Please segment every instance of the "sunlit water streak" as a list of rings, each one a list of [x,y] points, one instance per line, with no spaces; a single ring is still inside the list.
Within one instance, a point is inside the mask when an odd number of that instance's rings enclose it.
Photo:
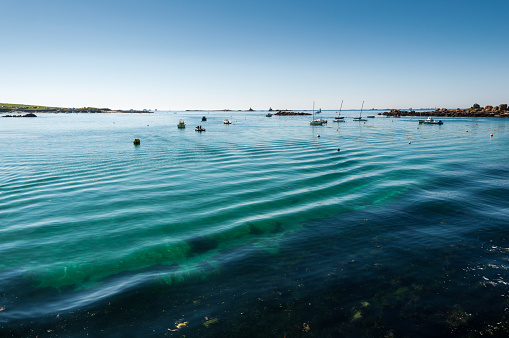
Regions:
[[[308,117],[265,117],[263,112],[231,112],[232,125],[223,125],[223,112],[163,112],[152,114],[50,114],[31,119],[1,119],[0,210],[0,323],[5,333],[28,335],[27,327],[36,325],[33,332],[72,334],[79,332],[114,334],[236,335],[283,334],[350,335],[505,333],[508,325],[494,325],[506,320],[507,268],[507,221],[509,214],[509,120],[497,119],[449,119],[441,126],[421,126],[416,119],[378,117],[365,122],[333,123],[331,111],[327,126],[309,127]],[[180,118],[186,119],[187,128],[179,131],[175,126]],[[196,134],[193,126],[201,124],[208,130]],[[142,140],[140,147],[132,144],[135,136]],[[205,113],[209,121],[199,121]]]

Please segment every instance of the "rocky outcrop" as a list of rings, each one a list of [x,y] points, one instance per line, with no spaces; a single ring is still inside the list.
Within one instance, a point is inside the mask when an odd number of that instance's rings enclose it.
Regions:
[[[1,117],[37,117],[36,115],[32,113],[27,113],[29,114],[21,115],[4,115]]]
[[[462,109],[458,108],[454,110],[450,110],[446,108],[437,108],[433,111],[421,112],[409,111],[405,111],[393,109],[393,110],[383,113],[382,115],[395,117],[404,116],[426,116],[449,117],[496,117],[509,118],[509,112],[507,104],[501,104],[497,106],[493,106],[489,105],[483,108],[476,103],[470,108]]]
[[[281,110],[276,113],[273,115],[286,116],[304,115],[313,115],[311,114],[302,112],[298,112],[283,110]]]

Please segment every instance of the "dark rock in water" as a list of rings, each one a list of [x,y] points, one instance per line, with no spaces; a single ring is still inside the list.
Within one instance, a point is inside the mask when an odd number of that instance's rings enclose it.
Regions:
[[[274,115],[285,116],[303,115],[312,115],[312,114],[301,112],[296,112],[284,110],[280,110]]]
[[[27,113],[29,114],[21,115],[5,115],[2,117],[37,117],[36,115],[32,113]]]

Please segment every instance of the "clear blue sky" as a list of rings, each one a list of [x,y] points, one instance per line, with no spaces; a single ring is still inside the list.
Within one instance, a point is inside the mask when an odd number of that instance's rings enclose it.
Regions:
[[[118,0],[57,1],[53,0],[0,0],[0,102],[35,104],[71,107],[93,106],[97,107],[171,110],[188,109],[311,109],[313,100],[321,109],[338,109],[342,99],[346,109],[360,108],[363,100],[366,108],[470,107],[474,102],[483,105],[509,103],[509,0],[430,0],[274,1],[146,0],[142,1]]]

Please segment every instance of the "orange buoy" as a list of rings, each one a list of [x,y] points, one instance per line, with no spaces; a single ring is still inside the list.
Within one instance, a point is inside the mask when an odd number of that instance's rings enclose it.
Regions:
[[[491,134],[490,137],[493,137],[493,134]]]

